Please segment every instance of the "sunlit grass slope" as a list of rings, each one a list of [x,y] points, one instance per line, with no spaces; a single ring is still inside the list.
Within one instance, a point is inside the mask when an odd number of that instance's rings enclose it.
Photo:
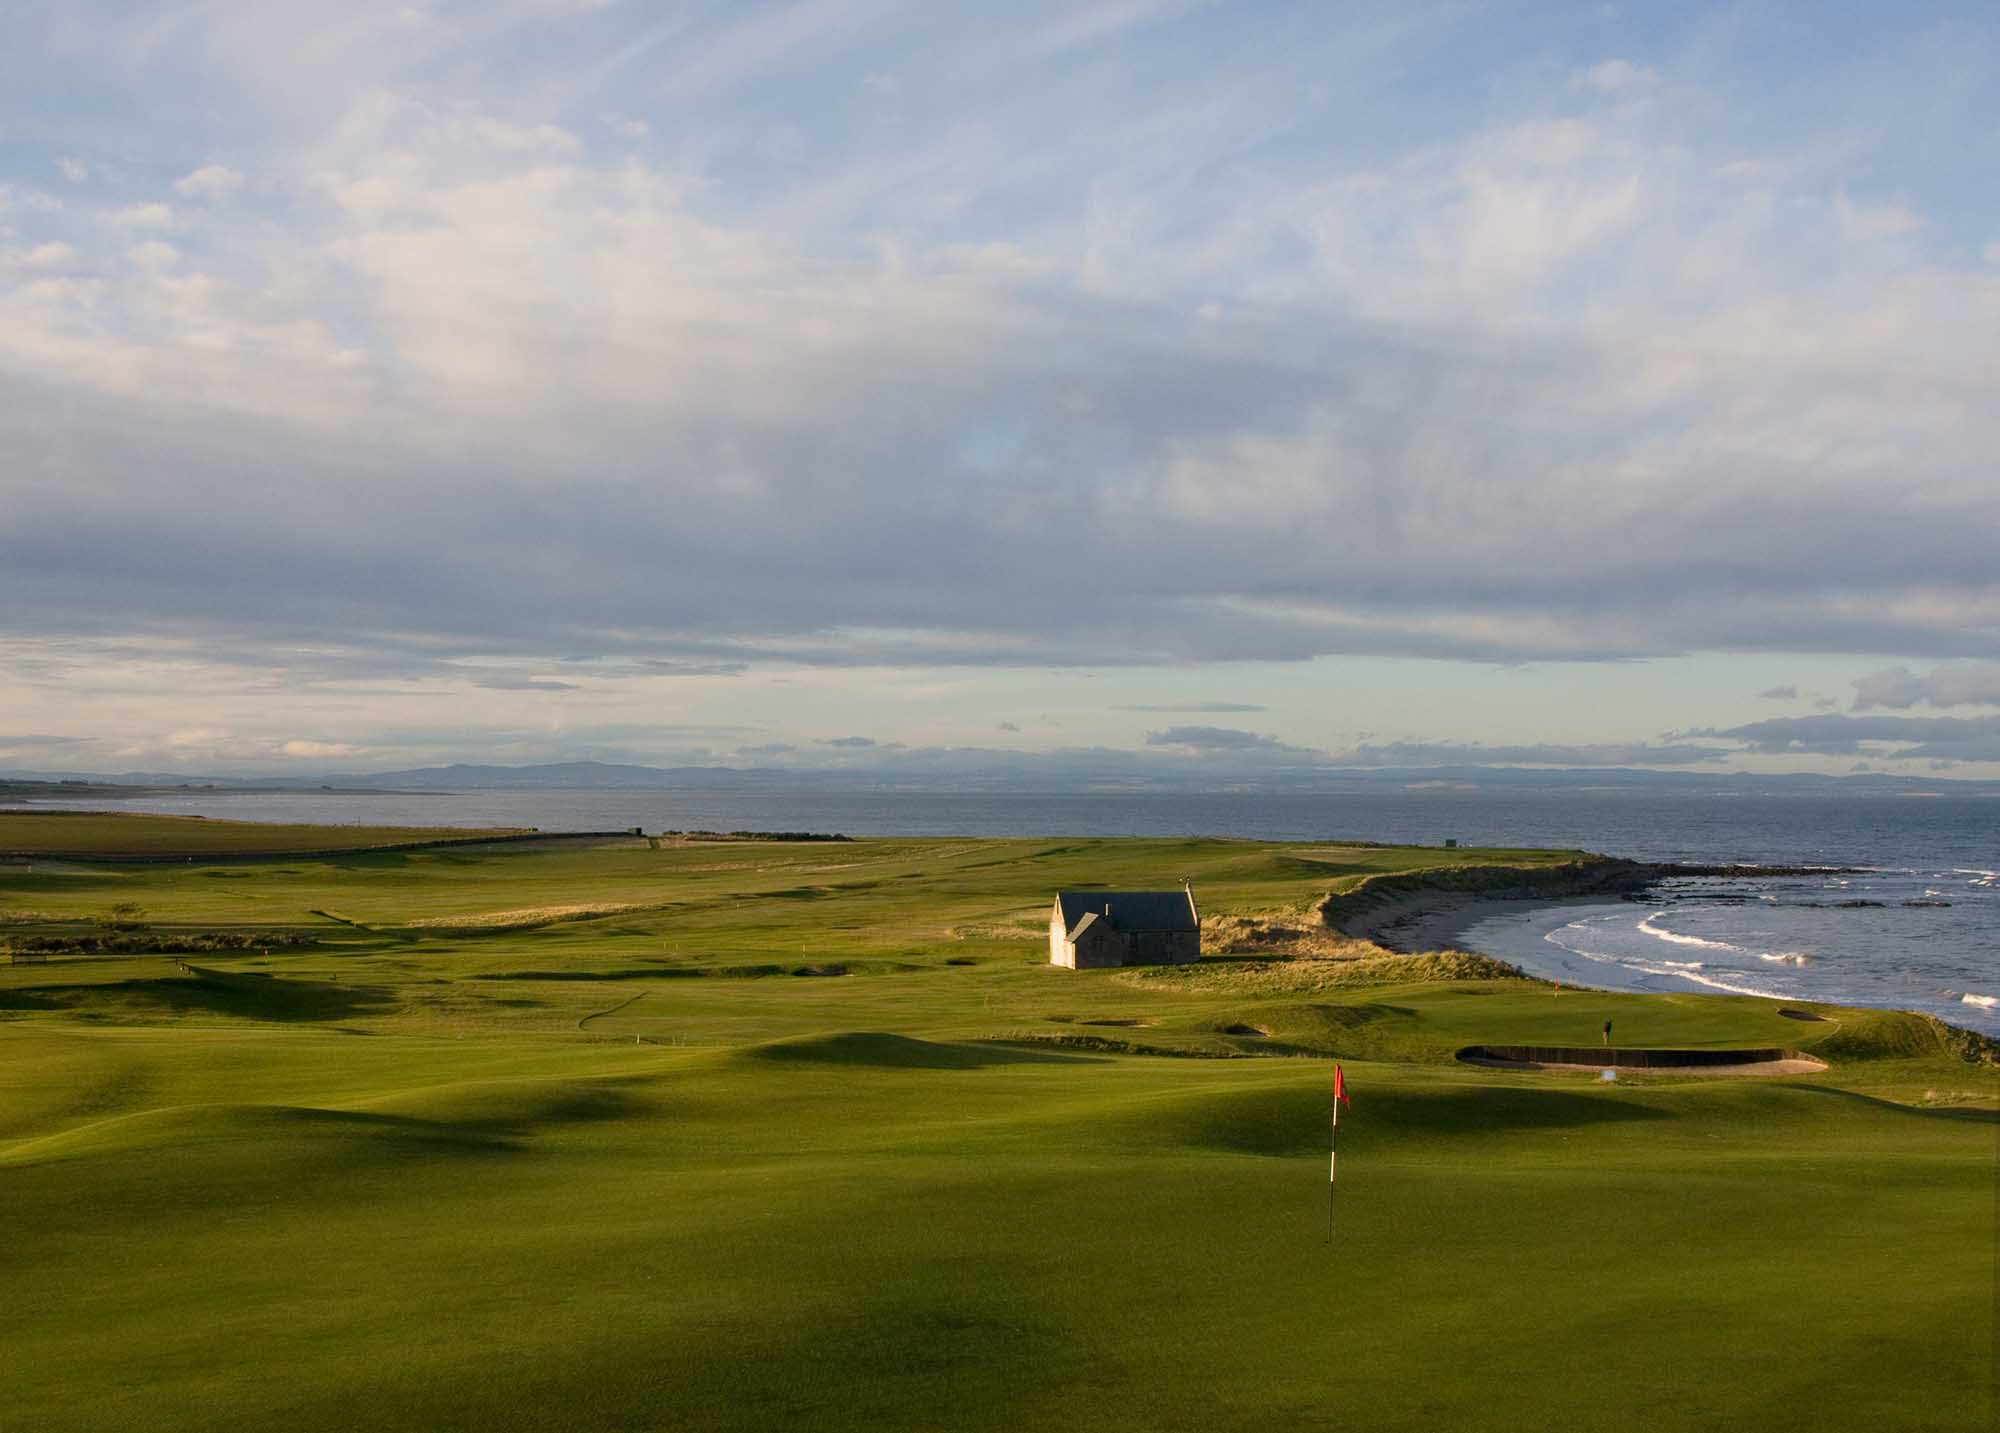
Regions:
[[[1990,1427],[1995,1138],[1989,1077],[1918,1017],[1721,998],[1590,995],[1517,979],[1433,979],[1449,962],[1362,963],[1337,942],[1222,956],[1193,972],[1068,972],[1046,966],[1045,906],[1058,885],[1167,886],[1191,876],[1208,912],[1299,927],[1326,893],[1377,872],[1575,855],[1184,841],[886,841],[817,845],[471,847],[247,865],[0,865],[0,936],[90,930],[115,910],[163,942],[234,928],[293,931],[318,943],[242,954],[97,956],[0,967],[0,1200],[4,1200],[1,1422],[34,1430],[253,1428],[620,1429],[1521,1429],[1577,1426],[1983,1429]],[[1587,1043],[1608,1015],[1628,1044],[1809,1046],[1832,1062],[1823,1075],[1771,1080],[1533,1076],[1457,1065],[1468,1042]],[[1327,1055],[1348,1068],[1336,1242],[1326,1244]]]

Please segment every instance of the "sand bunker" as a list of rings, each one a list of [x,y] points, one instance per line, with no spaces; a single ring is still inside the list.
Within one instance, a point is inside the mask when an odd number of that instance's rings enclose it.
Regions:
[[[1612,1068],[1623,1072],[1732,1077],[1793,1075],[1820,1072],[1829,1068],[1825,1062],[1799,1051],[1775,1048],[1726,1050],[1708,1049],[1604,1049],[1581,1047],[1470,1046],[1459,1051],[1456,1058],[1465,1063],[1508,1069],[1593,1072]]]

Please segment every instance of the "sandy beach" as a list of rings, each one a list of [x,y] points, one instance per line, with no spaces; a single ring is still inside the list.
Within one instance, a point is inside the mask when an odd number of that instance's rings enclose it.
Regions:
[[[1463,943],[1464,934],[1488,918],[1571,905],[1602,905],[1617,898],[1601,894],[1568,898],[1554,897],[1501,898],[1431,889],[1379,905],[1340,921],[1339,928],[1347,935],[1372,942],[1397,953],[1412,953],[1442,949],[1468,949]]]

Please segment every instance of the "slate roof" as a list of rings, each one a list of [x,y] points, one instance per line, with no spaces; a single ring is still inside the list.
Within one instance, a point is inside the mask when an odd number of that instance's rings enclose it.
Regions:
[[[1066,932],[1074,933],[1082,919],[1089,915],[1106,918],[1115,929],[1127,932],[1195,931],[1199,928],[1190,900],[1185,890],[1163,892],[1059,892],[1057,898]]]

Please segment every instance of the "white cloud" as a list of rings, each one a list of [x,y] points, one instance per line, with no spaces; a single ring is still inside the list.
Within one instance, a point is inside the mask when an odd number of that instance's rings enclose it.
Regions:
[[[27,273],[56,273],[72,269],[79,264],[78,251],[70,244],[58,241],[48,241],[19,250],[0,250],[0,272]]]
[[[133,246],[126,251],[128,261],[136,267],[149,272],[160,272],[172,266],[180,259],[179,251],[169,244],[155,240]]]
[[[1035,31],[1031,45],[1032,51],[1045,56],[1104,42],[1114,37],[1179,16],[1197,7],[1198,0],[1100,0],[1096,3],[1073,7],[1070,12]]]
[[[206,199],[213,201],[227,198],[241,188],[245,177],[236,170],[216,163],[196,169],[174,183],[175,192],[185,196]]]
[[[1916,233],[1924,227],[1923,217],[1898,204],[1857,204],[1842,193],[1836,197],[1835,209],[1841,233],[1848,241],[1864,243],[1903,237]]]
[[[1656,70],[1622,59],[1608,59],[1579,72],[1573,81],[1578,87],[1604,94],[1629,94],[1651,90],[1660,84],[1660,75]]]
[[[55,160],[55,166],[70,183],[84,183],[90,176],[90,167],[82,161],[71,157],[62,157]]]
[[[347,757],[357,754],[361,749],[349,743],[302,739],[284,741],[278,750],[285,757],[314,759]]]
[[[169,228],[175,224],[175,214],[169,205],[157,202],[145,202],[102,213],[105,222],[118,227],[133,228]]]

